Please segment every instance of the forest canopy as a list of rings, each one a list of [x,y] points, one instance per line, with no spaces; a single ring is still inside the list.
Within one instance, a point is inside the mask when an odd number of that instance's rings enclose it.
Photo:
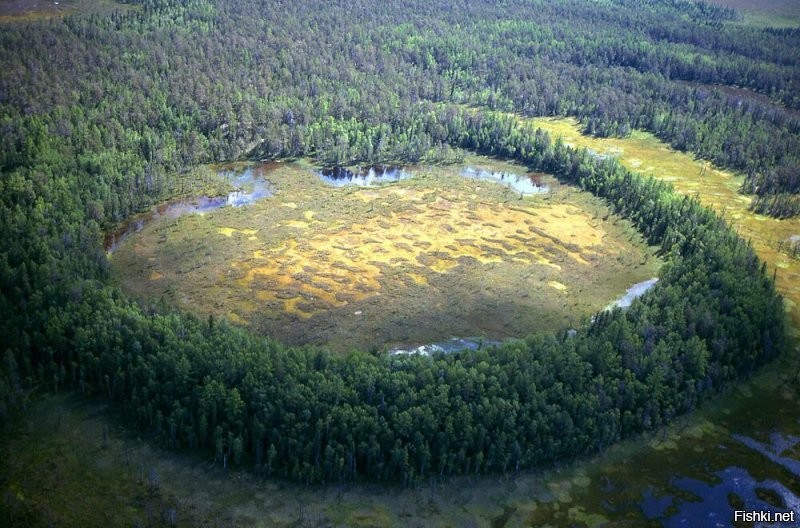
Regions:
[[[312,483],[370,478],[414,481],[427,475],[507,471],[601,449],[614,441],[663,424],[780,353],[784,345],[782,303],[758,258],[725,222],[691,199],[676,196],[667,185],[634,175],[614,162],[572,148],[519,120],[517,116],[576,116],[591,135],[625,135],[635,128],[649,130],[678,148],[745,174],[743,192],[756,194],[755,208],[781,217],[800,213],[798,69],[800,30],[758,29],[731,23],[736,13],[701,2],[628,0],[602,3],[573,1],[447,2],[296,2],[147,0],[124,12],[3,25],[0,31],[0,124],[3,144],[0,155],[0,331],[4,337],[0,390],[3,422],[28,391],[72,389],[126,406],[140,426],[156,432],[172,447],[211,448],[218,458],[251,463],[257,471]],[[133,304],[109,284],[102,233],[119,221],[166,198],[191,191],[190,168],[209,161],[310,156],[326,164],[449,159],[455,147],[514,159],[604,197],[620,215],[628,217],[668,261],[658,285],[630,310],[602,313],[575,336],[539,334],[492,349],[441,357],[389,359],[356,351],[344,358],[311,348],[295,349],[220,322]],[[743,88],[763,96],[730,95],[725,86]]]

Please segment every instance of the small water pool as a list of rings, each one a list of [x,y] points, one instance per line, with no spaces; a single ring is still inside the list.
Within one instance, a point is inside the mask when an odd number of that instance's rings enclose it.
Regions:
[[[459,338],[455,337],[445,341],[441,341],[417,346],[407,346],[403,345],[392,348],[389,352],[389,356],[406,355],[417,355],[430,356],[436,353],[443,353],[447,354],[467,350],[479,350],[486,347],[498,345],[502,342],[495,340],[488,340],[480,338]]]
[[[378,185],[384,183],[395,182],[410,178],[414,175],[400,166],[388,165],[374,165],[366,167],[358,167],[352,170],[344,167],[337,166],[330,168],[326,168],[316,171],[316,174],[325,182],[336,187],[355,186],[364,187]]]
[[[265,178],[265,174],[269,168],[268,163],[243,169],[225,168],[218,171],[218,175],[231,184],[235,189],[226,195],[213,197],[205,196],[200,196],[169,201],[154,207],[148,212],[132,217],[124,222],[115,230],[106,234],[104,246],[107,253],[112,253],[128,236],[139,231],[149,224],[162,218],[176,218],[188,214],[203,214],[226,206],[239,207],[253,203],[273,195],[273,185]]]
[[[658,278],[652,278],[636,284],[629,288],[624,295],[609,306],[608,309],[615,307],[626,308],[630,307],[630,306],[635,299],[642,296],[658,282]]]
[[[507,172],[491,171],[485,169],[468,166],[461,171],[462,176],[469,178],[491,182],[506,186],[510,189],[525,195],[549,194],[550,187],[541,183],[539,176],[535,174],[521,175]]]

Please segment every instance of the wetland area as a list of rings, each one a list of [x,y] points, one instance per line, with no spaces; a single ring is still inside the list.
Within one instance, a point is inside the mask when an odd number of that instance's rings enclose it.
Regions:
[[[661,431],[613,446],[601,455],[542,470],[491,479],[457,478],[431,481],[428,486],[396,492],[368,486],[310,491],[282,483],[236,483],[224,474],[212,478],[218,494],[214,507],[244,525],[259,525],[269,511],[268,524],[285,525],[322,521],[357,526],[427,525],[518,526],[684,526],[686,520],[706,516],[718,526],[739,526],[725,516],[732,506],[783,511],[797,508],[800,485],[797,463],[800,416],[798,405],[797,304],[800,299],[799,263],[786,242],[800,232],[798,220],[777,220],[748,212],[749,198],[738,194],[738,177],[671,149],[648,134],[636,131],[628,139],[601,139],[580,135],[576,121],[543,119],[536,124],[574,145],[615,157],[634,170],[670,181],[680,193],[692,194],[727,217],[775,271],[790,320],[795,352],[764,369],[753,379]],[[625,223],[614,219],[599,201],[546,177],[538,181],[551,186],[552,194],[527,197],[483,182],[464,182],[458,168],[434,169],[437,174],[423,172],[399,185],[362,189],[340,188],[338,199],[325,205],[310,169],[299,163],[272,173],[279,205],[266,200],[249,208],[221,210],[219,218],[186,217],[151,226],[113,258],[120,282],[167,296],[181,303],[177,283],[161,283],[157,274],[169,253],[160,230],[178,229],[184,221],[193,232],[203,229],[209,241],[226,242],[235,250],[228,265],[235,284],[251,286],[264,264],[252,253],[269,250],[297,266],[310,260],[296,234],[330,240],[343,224],[334,223],[332,214],[347,211],[350,227],[384,229],[393,236],[374,246],[387,249],[386,259],[369,261],[356,268],[363,240],[352,240],[335,255],[350,257],[352,266],[374,282],[334,281],[364,295],[349,299],[357,305],[337,308],[352,324],[372,306],[387,307],[386,299],[413,307],[448,298],[427,293],[452,286],[457,275],[462,294],[493,291],[502,295],[514,292],[514,303],[526,303],[522,285],[530,297],[551,302],[548,315],[540,313],[521,323],[518,331],[549,325],[565,328],[621,296],[630,286],[654,276],[658,264]],[[417,233],[448,234],[445,225],[475,230],[471,217],[497,225],[480,254],[461,242],[463,234],[437,247],[426,238],[406,239],[411,230],[396,227],[414,225]],[[587,281],[596,275],[600,254],[605,262],[617,260],[626,277],[607,290]],[[385,342],[402,341],[448,345],[440,332],[397,335],[395,321],[385,316]],[[501,227],[520,220],[539,241],[515,257],[516,227],[501,244]],[[171,463],[145,446],[146,455],[166,467],[173,482],[181,482],[198,471],[192,462]],[[248,223],[248,219],[269,217],[274,238],[264,245],[266,233]],[[493,159],[466,160],[499,170],[520,170]],[[538,270],[532,277],[514,276],[516,258],[525,259],[524,268]],[[335,296],[316,298],[319,307],[336,314]],[[284,316],[301,324],[320,315],[309,312]],[[495,281],[475,288],[476,267]],[[122,258],[144,269],[137,275],[131,267],[121,274]],[[177,484],[178,493],[195,505],[197,498]],[[561,221],[575,230],[548,231]],[[411,293],[404,301],[393,296],[398,289]],[[257,319],[244,312],[241,321],[253,325]],[[639,252],[625,260],[625,246]],[[302,280],[294,284],[301,291],[311,291]],[[504,338],[516,330],[500,327]],[[430,219],[419,213],[428,204]],[[315,306],[297,303],[298,310]],[[451,298],[449,309],[459,313]]]
[[[526,195],[494,183],[465,178],[464,167],[480,167],[492,173],[526,173],[520,166],[477,156],[456,167],[407,167],[412,177],[384,185],[331,187],[305,162],[217,167],[225,178],[242,178],[240,193],[249,192],[248,174],[269,182],[270,196],[240,207],[221,199],[204,212],[203,199],[183,201],[178,215],[148,212],[109,257],[117,283],[145,303],[159,299],[204,317],[214,314],[292,342],[312,341],[337,351],[370,343],[378,350],[426,353],[491,344],[492,337],[519,336],[536,329],[567,329],[599,310],[651,285],[660,263],[626,222],[616,219],[602,202],[544,175],[535,175],[537,184],[550,186],[550,193]],[[657,432],[614,445],[598,456],[508,476],[437,478],[410,490],[368,484],[308,488],[221,467],[161,449],[109,418],[109,408],[74,397],[54,396],[32,408],[29,422],[5,449],[15,453],[14,468],[49,466],[53,471],[39,473],[28,490],[67,489],[66,493],[28,497],[63,519],[80,519],[111,502],[119,507],[107,520],[135,519],[142,508],[155,512],[174,507],[181,525],[197,525],[212,519],[241,526],[653,526],[686,526],[686,520],[705,516],[719,526],[738,526],[726,517],[732,506],[780,511],[797,508],[800,486],[797,333],[792,329],[796,351],[762,370],[756,377]],[[737,177],[672,150],[648,134],[636,132],[628,139],[600,139],[582,136],[572,120],[540,120],[536,123],[576,145],[619,158],[627,166],[671,181],[679,191],[694,194],[729,218],[775,271],[793,327],[797,329],[798,264],[784,240],[800,232],[797,220],[779,221],[748,212],[749,198],[737,194]],[[116,498],[94,493],[92,502],[76,501],[90,489],[100,489],[109,481]],[[144,492],[149,470],[156,471],[161,484],[158,493]],[[191,484],[200,479],[205,483],[202,492]],[[482,314],[470,320],[468,310]]]
[[[734,510],[792,512],[800,519],[800,215],[800,119],[800,2],[793,0],[462,2],[272,2],[257,0],[0,0],[0,241],[0,527],[207,527],[766,528],[774,525],[734,521]],[[709,213],[685,197],[714,210],[750,245],[761,261]],[[679,196],[618,170],[619,166],[670,184]],[[565,183],[577,180],[609,202]],[[656,249],[615,208],[634,220]]]
[[[259,181],[268,180],[275,194],[266,199],[240,200],[246,207],[203,208],[210,199],[202,197],[195,206],[181,202],[178,215],[150,215],[151,222],[136,224],[140,231],[115,248],[110,260],[115,278],[125,291],[141,300],[164,299],[173,306],[207,316],[223,317],[288,343],[321,345],[339,353],[352,348],[380,350],[474,335],[494,340],[548,330],[570,329],[623,294],[628,287],[657,275],[659,262],[628,222],[615,218],[601,201],[542,174],[528,175],[524,167],[476,156],[464,166],[317,171],[303,162],[238,167],[242,194],[257,171]],[[216,199],[216,205],[238,205],[229,198]]]

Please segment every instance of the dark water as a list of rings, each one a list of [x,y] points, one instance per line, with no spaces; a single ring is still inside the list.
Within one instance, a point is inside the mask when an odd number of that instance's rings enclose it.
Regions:
[[[734,394],[723,395],[697,416],[679,419],[691,427],[703,428],[707,422],[714,425],[700,435],[684,434],[678,425],[674,448],[625,447],[607,457],[601,456],[589,463],[577,463],[589,483],[580,489],[572,488],[570,503],[548,500],[524,491],[529,482],[538,482],[538,476],[522,477],[521,494],[510,500],[498,499],[497,503],[510,513],[497,525],[520,526],[595,526],[732,527],[773,526],[769,524],[734,523],[734,510],[794,511],[797,520],[800,513],[800,361],[793,359],[781,360],[782,366],[771,366],[754,381],[743,383]],[[111,252],[125,237],[159,218],[203,213],[227,206],[240,206],[270,195],[270,186],[263,167],[243,170],[223,169],[218,172],[239,190],[220,197],[200,197],[166,203],[126,223],[106,239],[106,249]],[[357,173],[344,169],[330,169],[331,174],[318,173],[334,185],[367,185],[411,176],[400,168],[370,168]],[[449,353],[494,345],[499,342],[473,338],[455,338],[425,345],[400,345],[389,351],[391,355]],[[616,304],[624,306],[653,286],[653,279],[632,286]],[[505,175],[490,180],[503,184],[514,183],[527,178],[538,194],[545,187],[525,176]],[[536,504],[536,510],[516,508],[527,502]],[[800,235],[784,237],[789,243],[800,241]],[[800,526],[797,522],[774,526]]]
[[[267,197],[272,196],[273,192],[272,184],[265,177],[265,173],[275,167],[275,164],[264,164],[242,170],[228,169],[219,170],[218,174],[234,186],[236,190],[228,194],[224,205],[228,205],[237,207],[250,204]]]
[[[274,168],[274,164],[263,164],[239,170],[231,167],[225,167],[217,171],[218,175],[233,186],[235,190],[223,196],[200,196],[169,201],[154,207],[149,212],[138,215],[125,221],[115,230],[106,235],[104,243],[105,250],[109,253],[113,253],[116,249],[128,236],[141,230],[148,224],[163,218],[176,218],[188,214],[203,214],[227,206],[238,207],[250,204],[272,195],[272,184],[264,177],[267,171]]]
[[[645,492],[645,499],[642,504],[643,513],[650,519],[661,519],[663,527],[678,528],[685,526],[732,526],[734,518],[733,510],[747,511],[800,512],[800,499],[780,482],[772,479],[758,480],[745,469],[737,467],[729,467],[713,474],[719,482],[710,484],[693,478],[677,478],[672,482],[673,486],[682,492],[691,496],[691,500],[683,500],[671,495],[656,497],[651,489]],[[780,501],[782,505],[773,504],[761,497],[771,497],[773,502]],[[674,513],[668,515],[667,510],[678,510]]]
[[[546,194],[550,192],[550,188],[546,185],[542,185],[538,175],[534,174],[522,175],[511,173],[492,171],[468,166],[463,169],[461,174],[466,177],[500,184],[524,195]]]
[[[645,516],[667,528],[679,528],[689,526],[708,526],[723,527],[744,526],[735,522],[735,511],[795,512],[795,523],[756,523],[755,526],[800,526],[800,497],[781,480],[788,480],[776,473],[777,478],[759,476],[770,469],[767,462],[759,463],[758,458],[753,456],[750,469],[732,464],[719,470],[708,470],[700,477],[691,477],[675,474],[660,492],[650,487],[643,493],[640,507]],[[780,455],[785,451],[794,448],[800,439],[796,437],[785,437],[779,433],[773,433],[772,437],[778,445],[765,445],[751,438],[735,434],[731,437],[790,471],[795,477],[799,477],[800,461]],[[718,450],[728,449],[723,445],[719,445]]]
[[[366,187],[411,178],[413,175],[402,167],[389,165],[374,165],[366,167],[360,167],[351,170],[347,168],[338,166],[330,168],[325,168],[315,172],[324,182],[337,187],[352,186]]]
[[[697,415],[679,420],[670,433],[641,438],[645,445],[637,446],[635,440],[606,457],[602,456],[585,466],[577,464],[580,474],[586,475],[588,484],[585,488],[572,487],[566,502],[539,495],[507,497],[498,503],[508,513],[495,520],[497,526],[643,526],[671,528],[716,527],[725,528],[800,527],[800,366],[797,359],[786,359],[783,366],[774,366],[715,402]],[[449,340],[417,346],[399,345],[388,352],[393,356],[416,354],[428,356],[496,345],[498,341],[485,341],[478,338],[454,338]],[[783,523],[735,522],[735,511],[795,512],[795,522]],[[634,285],[614,304],[624,307],[653,287],[658,280],[651,279]],[[523,490],[539,479],[534,476],[517,479],[519,489]],[[571,479],[568,472],[553,480]],[[536,505],[535,513],[530,513],[532,503]]]
[[[719,401],[711,413],[703,414],[714,427],[700,436],[678,429],[678,434],[667,438],[674,443],[672,447],[651,449],[629,458],[625,463],[602,467],[589,493],[598,510],[610,519],[632,518],[641,515],[653,526],[669,528],[694,527],[799,527],[800,523],[800,411],[797,399],[796,360],[791,359],[771,369]],[[736,511],[795,512],[795,523],[734,522]],[[696,417],[687,422],[690,429],[694,422],[703,428],[703,418]],[[601,479],[610,485],[604,490],[596,482]]]

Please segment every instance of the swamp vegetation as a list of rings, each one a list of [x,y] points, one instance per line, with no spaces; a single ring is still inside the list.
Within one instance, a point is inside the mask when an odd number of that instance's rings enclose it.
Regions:
[[[655,276],[658,264],[631,225],[616,218],[603,202],[551,178],[536,176],[552,192],[530,199],[491,181],[491,174],[508,174],[509,180],[523,179],[525,168],[471,155],[467,161],[484,169],[489,182],[461,176],[464,166],[407,168],[402,183],[362,189],[363,182],[377,180],[366,171],[362,183],[354,183],[352,174],[334,182],[354,185],[334,190],[303,164],[280,164],[260,173],[275,186],[275,196],[242,209],[228,208],[207,215],[184,217],[152,225],[115,250],[111,259],[112,275],[125,291],[142,302],[157,299],[193,313],[247,323],[253,330],[292,345],[317,344],[339,353],[354,349],[367,350],[446,339],[452,336],[482,336],[489,339],[522,338],[535,331],[564,330],[600,310],[632,284]]]
[[[109,404],[156,445],[200,452],[216,466],[252,469],[255,478],[338,486],[384,482],[415,487],[439,480],[501,475],[603,451],[626,439],[657,430],[752,375],[796,343],[786,326],[787,307],[796,321],[795,261],[787,261],[795,232],[741,238],[740,223],[773,222],[777,232],[795,226],[753,212],[788,218],[798,213],[798,31],[743,25],[734,11],[700,2],[622,0],[603,4],[573,1],[452,2],[448,9],[425,2],[294,2],[291,10],[279,3],[145,0],[110,14],[6,22],[0,31],[0,125],[2,129],[0,214],[0,333],[3,337],[0,396],[5,455],[21,448],[20,412],[60,423],[49,411],[40,393],[67,391]],[[356,336],[351,326],[315,337],[336,310],[373,311],[376,295],[397,286],[420,295],[454,294],[448,275],[456,266],[472,285],[493,277],[487,266],[538,274],[534,284],[502,286],[503,305],[473,319],[446,306],[441,316],[466,321],[463,337],[498,313],[525,314],[509,327],[481,329],[488,335],[542,330],[496,346],[434,356],[370,354],[385,343],[428,338],[393,334],[394,320],[368,329],[382,344]],[[198,168],[212,162],[303,157],[323,166],[417,165],[422,176],[386,186],[327,190],[303,160],[273,166],[277,204],[268,201],[152,222],[106,255],[105,234],[164,201],[227,195],[235,187]],[[720,206],[688,191],[706,175],[669,174],[675,186],[630,171],[649,173],[650,157],[631,158],[629,150],[584,149],[580,142],[656,141],[639,128],[716,166],[742,174]],[[463,167],[479,165],[469,152],[511,160],[549,180],[551,196],[523,196],[497,185],[465,180]],[[593,273],[615,275],[613,257],[625,253],[620,264],[660,266],[656,286],[625,310],[601,310],[638,278],[609,295],[580,267],[597,261]],[[5,457],[4,508],[9,521],[47,525],[49,512],[26,498],[14,457]],[[555,506],[529,512],[506,503],[493,524],[559,517]],[[680,500],[659,494],[641,511],[656,518],[675,514]],[[567,518],[588,525],[603,521],[575,506]],[[146,509],[164,505],[139,501],[124,513],[136,523]],[[359,524],[359,512],[332,512],[335,523]],[[791,377],[774,394],[775,402],[797,392]],[[404,522],[392,514],[376,517],[371,512],[362,524]],[[548,127],[572,126],[574,140],[547,131]],[[753,98],[714,86],[729,85],[761,93]],[[327,276],[305,266],[331,258]],[[743,439],[739,444],[767,452],[765,440]],[[587,476],[577,475],[569,482],[585,488]],[[400,238],[370,238],[382,229]],[[476,186],[495,198],[483,204]],[[675,498],[699,487],[687,482]],[[363,257],[365,243],[379,249]],[[536,121],[541,116],[578,119]]]

